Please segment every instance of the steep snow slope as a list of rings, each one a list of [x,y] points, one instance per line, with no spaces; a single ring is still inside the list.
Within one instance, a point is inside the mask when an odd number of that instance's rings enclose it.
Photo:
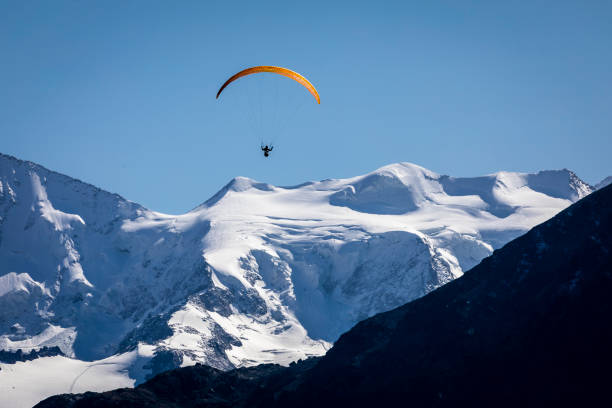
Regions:
[[[286,363],[306,356],[323,354],[337,337],[361,319],[408,302],[457,277],[499,247],[593,190],[567,169],[529,174],[502,172],[483,177],[457,178],[442,176],[410,163],[393,164],[354,179],[314,181],[293,187],[278,187],[237,177],[204,204],[183,215],[173,216],[150,211],[121,197],[30,163],[0,154],[0,348],[9,350],[58,345],[67,356],[91,362],[151,345],[152,349],[146,368],[152,374],[173,367],[201,362],[223,369],[266,362]]]

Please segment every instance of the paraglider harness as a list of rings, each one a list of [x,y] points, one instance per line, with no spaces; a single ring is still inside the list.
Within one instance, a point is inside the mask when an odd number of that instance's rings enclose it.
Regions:
[[[264,153],[265,158],[266,157],[269,157],[269,153],[273,150],[273,146],[271,144],[269,148],[267,144],[266,146],[261,145],[261,149]]]

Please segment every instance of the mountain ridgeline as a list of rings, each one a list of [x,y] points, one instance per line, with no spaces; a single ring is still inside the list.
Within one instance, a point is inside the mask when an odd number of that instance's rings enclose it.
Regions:
[[[612,299],[612,185],[593,193],[522,236],[510,242],[454,281],[408,304],[364,320],[341,336],[324,357],[312,358],[287,367],[264,365],[223,372],[201,364],[166,372],[135,388],[105,392],[55,396],[39,404],[39,408],[70,407],[234,407],[391,406],[400,402],[402,406],[454,407],[463,406],[597,406],[608,399],[609,368],[612,363]]]
[[[438,174],[411,163],[395,163],[358,177],[310,182],[291,187],[280,187],[237,176],[210,199],[183,215],[170,215],[152,211],[118,196],[33,163],[0,154],[0,349],[13,356],[0,364],[0,405],[20,400],[25,408],[55,393],[101,391],[138,384],[166,370],[199,363],[223,370],[269,363],[287,365],[296,360],[323,355],[340,336],[361,320],[410,302],[455,279],[500,247],[594,191],[569,170],[542,171],[534,174],[502,172],[480,177],[458,178]],[[4,363],[48,349],[62,353],[8,366]]]

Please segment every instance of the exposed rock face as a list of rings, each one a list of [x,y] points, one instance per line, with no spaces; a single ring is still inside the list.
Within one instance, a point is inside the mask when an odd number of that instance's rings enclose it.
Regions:
[[[25,353],[21,350],[14,351],[10,351],[0,350],[0,362],[8,364],[13,364],[19,361],[26,361],[33,360],[40,357],[47,357],[51,356],[62,355],[61,350],[56,346],[52,347],[43,347],[39,349],[35,349],[30,351],[29,353]]]

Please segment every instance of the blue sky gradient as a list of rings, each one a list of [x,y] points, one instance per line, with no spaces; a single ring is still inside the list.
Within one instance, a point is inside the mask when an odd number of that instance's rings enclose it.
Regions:
[[[244,176],[278,185],[291,185],[310,180],[356,176],[392,162],[409,161],[443,174],[472,177],[501,170],[529,172],[567,167],[592,184],[612,174],[612,3],[608,1],[442,1],[332,2],[98,1],[0,1],[0,152],[31,160],[118,194],[158,211],[180,214],[205,201],[234,176]],[[286,96],[301,107],[297,111],[284,102],[274,109],[274,116],[289,118],[270,160],[263,159],[250,117],[238,108],[247,91]],[[231,85],[218,101],[214,97],[219,86],[234,72],[253,65],[278,65],[295,69],[309,78],[321,93],[321,105],[316,105],[307,92],[285,79],[246,80]]]

